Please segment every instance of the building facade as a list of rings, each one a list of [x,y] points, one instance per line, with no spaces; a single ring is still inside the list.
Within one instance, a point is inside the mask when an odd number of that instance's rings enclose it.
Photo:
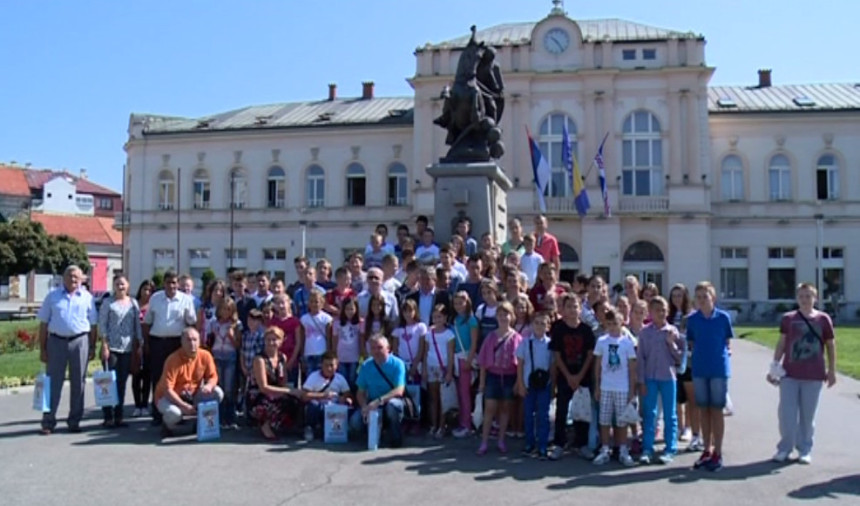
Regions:
[[[522,217],[529,230],[531,218],[539,212],[525,132],[528,127],[553,169],[547,197],[550,228],[563,244],[563,275],[600,272],[614,285],[629,273],[658,284],[664,292],[678,281],[689,286],[704,278],[713,279],[723,303],[750,317],[768,317],[792,301],[795,282],[816,280],[820,266],[822,292],[836,301],[842,317],[855,317],[860,295],[860,247],[848,231],[860,221],[860,188],[853,184],[860,170],[860,88],[852,84],[773,86],[766,70],[752,86],[708,87],[715,69],[706,65],[704,36],[618,20],[572,20],[558,8],[541,21],[501,25],[477,32],[477,39],[493,46],[505,80],[505,110],[501,124],[507,152],[500,164],[515,185],[508,195],[508,215]],[[451,81],[466,37],[417,48],[412,98],[375,98],[372,83],[363,83],[361,97],[341,99],[333,85],[321,101],[255,106],[202,118],[131,115],[127,151],[127,258],[133,280],[142,279],[158,269],[178,268],[198,276],[208,267],[222,274],[229,266],[291,274],[291,259],[302,252],[339,263],[351,249],[362,248],[375,224],[411,224],[417,214],[433,215],[433,182],[424,169],[445,154],[444,131],[431,123],[441,112],[440,90]],[[572,185],[561,160],[562,129],[566,125],[593,205],[582,219],[573,207]],[[603,140],[611,216],[604,216],[593,158]]]

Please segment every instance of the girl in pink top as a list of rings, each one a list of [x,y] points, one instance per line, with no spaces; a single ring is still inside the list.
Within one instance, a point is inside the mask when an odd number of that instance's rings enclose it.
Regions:
[[[498,323],[498,328],[487,336],[482,345],[478,360],[480,367],[479,391],[484,395],[485,407],[482,431],[482,442],[477,452],[478,456],[486,454],[488,441],[494,417],[498,413],[499,423],[498,450],[506,454],[505,435],[510,415],[510,409],[517,372],[516,349],[522,340],[522,336],[513,329],[515,314],[514,307],[506,300],[498,305],[496,316]]]

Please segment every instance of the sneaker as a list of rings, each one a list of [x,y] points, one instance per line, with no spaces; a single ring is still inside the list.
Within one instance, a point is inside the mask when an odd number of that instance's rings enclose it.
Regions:
[[[624,452],[620,454],[619,459],[620,463],[626,467],[634,467],[636,464],[632,457],[630,456],[629,452]]]
[[[465,438],[469,436],[471,432],[470,430],[466,428],[461,427],[456,429],[452,430],[452,435],[456,438],[460,439]]]
[[[535,451],[536,451],[534,446],[525,446],[522,450],[521,452],[523,456],[530,457],[534,455]]]
[[[776,463],[783,463],[788,459],[790,452],[778,451],[772,458],[771,460]]]
[[[237,431],[239,430],[239,426],[237,423],[233,422],[229,424],[228,423],[227,429],[233,431]]]
[[[600,451],[598,455],[594,458],[592,462],[596,465],[604,465],[610,461],[610,451],[608,447],[603,447]]]
[[[643,465],[650,465],[651,463],[651,457],[648,453],[644,453],[640,456],[639,461],[639,463]]]
[[[699,458],[693,465],[693,469],[698,469],[705,465],[706,463],[710,461],[711,457],[712,457],[710,451],[704,451]]]
[[[704,465],[707,470],[713,472],[717,472],[721,470],[723,466],[722,458],[720,454],[714,453],[708,461]]]
[[[437,429],[433,435],[434,439],[440,440],[444,438],[445,433],[445,429],[441,427]]]
[[[312,427],[308,426],[306,426],[304,430],[304,439],[306,442],[310,442],[314,440],[314,432]]]
[[[486,454],[488,449],[486,443],[482,442],[478,449],[475,453],[479,456],[482,456]]]
[[[810,453],[805,453],[800,455],[798,459],[798,463],[805,465],[811,465],[812,463],[812,458]]]
[[[579,455],[583,458],[587,460],[593,460],[595,456],[595,453],[587,446],[583,446],[583,447],[579,449]]]
[[[694,434],[691,441],[686,450],[688,452],[695,452],[704,451],[704,444],[701,436]]]
[[[517,432],[516,431],[515,436],[517,439],[521,439],[525,438],[525,433],[523,432]]]
[[[666,465],[671,464],[673,461],[674,463],[675,453],[671,452],[664,452],[659,458],[659,462],[664,465]]]
[[[681,431],[679,431],[679,441],[686,442],[691,440],[692,434],[690,428],[686,428]]]
[[[539,451],[537,456],[538,460],[542,461],[546,461],[548,459],[548,455],[546,451],[544,450],[540,451]]]
[[[136,408],[133,410],[132,417],[135,418],[142,416],[142,411],[140,408]]]
[[[563,448],[559,446],[555,446],[549,454],[549,459],[553,461],[556,461],[561,459],[563,455]]]

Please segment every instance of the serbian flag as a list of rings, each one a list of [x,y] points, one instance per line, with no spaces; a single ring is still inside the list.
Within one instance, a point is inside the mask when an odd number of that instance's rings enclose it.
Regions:
[[[546,213],[546,205],[545,194],[551,175],[551,169],[548,161],[541,152],[538,145],[532,137],[528,127],[526,127],[528,141],[533,169],[533,174],[539,201],[541,213]]]
[[[605,142],[608,137],[608,133],[607,133],[600,145],[596,155],[595,156],[594,161],[599,170],[599,180],[602,196],[604,207],[604,217],[611,217],[611,210],[609,202],[606,179],[605,167],[603,155],[603,150]]]
[[[562,158],[568,177],[571,182],[571,187],[573,191],[575,208],[581,217],[586,216],[590,205],[585,187],[576,158],[572,152],[567,125],[566,122],[563,126],[562,147]]]

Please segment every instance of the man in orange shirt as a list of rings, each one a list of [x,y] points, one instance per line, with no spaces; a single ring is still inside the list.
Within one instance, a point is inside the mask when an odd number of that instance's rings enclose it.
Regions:
[[[194,327],[186,327],[181,336],[181,348],[170,355],[165,362],[163,373],[155,391],[156,407],[163,415],[162,437],[169,437],[173,435],[173,430],[182,420],[183,416],[196,416],[198,403],[210,400],[222,401],[224,393],[218,385],[218,376],[212,355],[206,349],[200,349],[200,335]]]

